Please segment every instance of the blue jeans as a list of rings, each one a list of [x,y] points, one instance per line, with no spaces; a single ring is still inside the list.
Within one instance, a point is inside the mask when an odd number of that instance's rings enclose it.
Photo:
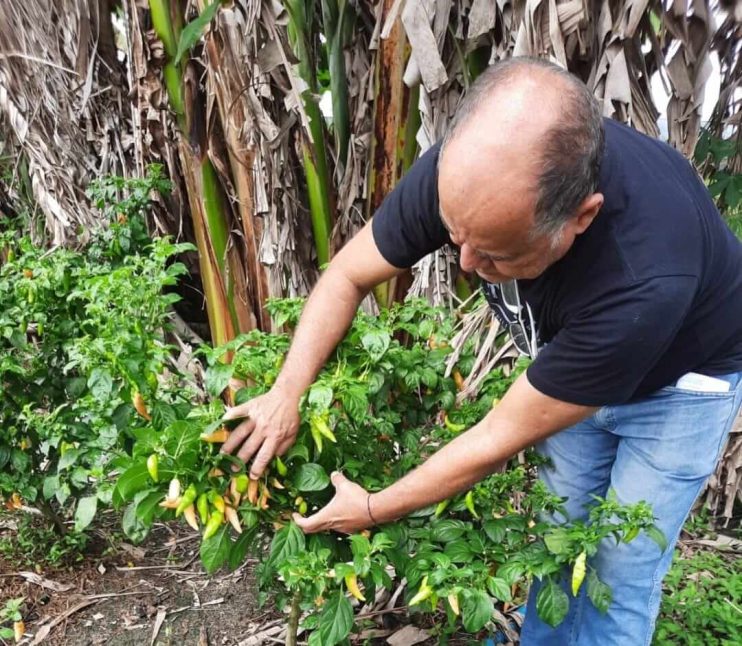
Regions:
[[[536,597],[540,584],[535,580],[530,593],[521,639],[523,646],[638,646],[650,644],[659,607],[662,580],[670,566],[676,541],[685,520],[706,479],[713,472],[726,438],[742,403],[742,376],[742,372],[719,377],[730,384],[729,392],[704,392],[671,386],[658,390],[645,398],[622,405],[604,407],[589,418],[547,439],[536,448],[552,461],[553,468],[542,468],[540,477],[553,492],[568,499],[565,507],[571,519],[586,518],[591,493],[603,497],[612,486],[620,502],[631,503],[644,500],[651,504],[658,525],[668,539],[668,548],[662,553],[656,543],[642,534],[628,544],[616,545],[614,539],[606,539],[589,563],[612,589],[613,599],[607,614],[601,614],[586,597],[584,584],[576,599],[568,589],[568,576],[561,577],[570,598],[570,610],[564,621],[554,629],[539,619],[536,610]]]

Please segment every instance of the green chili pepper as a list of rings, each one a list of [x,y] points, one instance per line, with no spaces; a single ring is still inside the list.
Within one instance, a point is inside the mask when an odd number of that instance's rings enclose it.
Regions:
[[[202,525],[206,525],[208,521],[209,517],[209,509],[208,498],[206,493],[201,493],[198,497],[196,504],[197,509]]]
[[[159,460],[158,455],[153,453],[147,458],[147,462],[146,464],[148,473],[154,482],[158,482],[159,480],[158,468]]]
[[[215,535],[215,534],[223,523],[224,519],[223,513],[217,510],[218,511],[214,511],[205,527],[203,536],[203,540],[207,540]]]
[[[276,468],[279,475],[283,477],[287,475],[288,471],[287,467],[284,463],[279,456],[276,456]]]
[[[441,516],[444,512],[450,503],[450,499],[447,499],[442,501],[436,506],[435,513],[435,517],[437,518]]]
[[[182,514],[184,510],[192,504],[193,504],[196,499],[198,494],[195,485],[191,483],[185,491],[177,508],[176,509],[175,516],[178,517]]]
[[[240,474],[235,477],[235,487],[237,491],[241,494],[243,494],[247,491],[249,482],[249,477],[245,474]]]
[[[472,515],[475,519],[479,519],[479,516],[475,509],[474,502],[473,491],[470,490],[465,497],[465,505],[467,509]]]

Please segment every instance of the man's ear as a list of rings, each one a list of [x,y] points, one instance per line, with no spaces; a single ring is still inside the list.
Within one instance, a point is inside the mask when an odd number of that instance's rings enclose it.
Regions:
[[[574,232],[577,236],[582,233],[588,228],[599,212],[604,202],[604,196],[600,193],[593,193],[585,198],[579,205],[575,215],[572,220],[574,225]]]

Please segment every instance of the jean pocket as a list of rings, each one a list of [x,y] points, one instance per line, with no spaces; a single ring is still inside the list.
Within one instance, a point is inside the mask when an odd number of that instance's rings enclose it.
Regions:
[[[725,375],[715,376],[708,376],[695,373],[688,373],[680,378],[675,383],[662,388],[657,391],[658,394],[677,395],[689,395],[694,397],[713,398],[734,398],[742,373],[736,372]]]

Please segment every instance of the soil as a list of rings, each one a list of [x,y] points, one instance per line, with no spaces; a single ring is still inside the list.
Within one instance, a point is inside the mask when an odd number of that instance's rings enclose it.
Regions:
[[[173,644],[207,646],[238,644],[265,624],[284,623],[268,602],[261,611],[256,604],[256,587],[252,573],[256,562],[248,560],[239,570],[207,576],[198,559],[198,537],[179,523],[168,525],[156,525],[143,545],[133,546],[121,541],[99,536],[95,544],[87,547],[85,560],[64,568],[37,568],[37,573],[46,580],[68,589],[56,591],[25,579],[17,572],[33,570],[0,557],[0,609],[7,599],[21,596],[26,598],[23,610],[26,626],[26,636],[22,643],[29,645],[44,627],[56,622],[43,643],[58,646],[138,646],[151,643],[166,646]],[[90,604],[75,611],[83,603]]]

